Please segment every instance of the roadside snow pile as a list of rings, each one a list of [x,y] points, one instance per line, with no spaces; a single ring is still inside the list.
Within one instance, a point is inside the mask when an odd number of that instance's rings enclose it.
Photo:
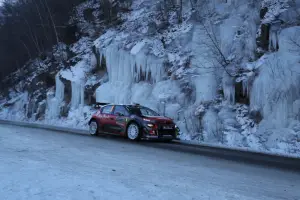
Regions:
[[[62,117],[58,118],[48,119],[37,121],[31,121],[35,123],[48,124],[57,126],[70,127],[75,128],[84,129],[88,130],[88,123],[90,119],[90,118],[96,111],[95,109],[89,106],[81,106],[81,107],[69,111],[67,117]]]
[[[15,120],[24,120],[28,117],[26,116],[27,110],[28,96],[28,92],[24,92],[24,93],[17,94],[17,96],[8,101],[1,105],[0,110],[0,118],[4,119]]]

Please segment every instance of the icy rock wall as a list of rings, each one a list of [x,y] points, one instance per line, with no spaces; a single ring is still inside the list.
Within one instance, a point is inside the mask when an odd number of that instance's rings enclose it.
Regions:
[[[264,118],[260,125],[261,131],[268,129],[286,128],[299,114],[299,107],[300,91],[299,87],[300,83],[300,63],[299,65],[300,57],[300,48],[296,44],[296,43],[300,44],[300,38],[299,34],[300,30],[300,26],[293,27],[282,30],[279,36],[279,51],[265,56],[258,61],[259,67],[259,75],[255,80],[250,94],[251,110],[259,110],[262,114]]]
[[[204,29],[201,25],[195,25],[192,40],[192,51],[195,55],[191,62],[192,65],[196,70],[197,75],[193,78],[196,91],[196,102],[199,103],[206,101],[210,101],[216,98],[217,94],[218,82],[216,75],[217,75],[216,65],[215,67],[212,59],[213,55],[212,49],[205,43],[203,43],[203,39],[211,43],[207,37],[206,33]]]
[[[163,69],[162,61],[158,59],[153,58],[150,56],[146,56],[141,52],[137,52],[137,47],[133,47],[131,52],[124,50],[119,48],[117,44],[112,44],[105,48],[100,49],[101,57],[105,57],[108,76],[109,82],[102,85],[97,89],[96,94],[96,100],[99,102],[126,103],[132,103],[131,90],[133,89],[137,92],[143,89],[144,96],[148,96],[147,93],[151,92],[152,88],[150,84],[153,80],[153,83],[157,82],[162,79]],[[134,84],[140,82],[141,79],[144,79],[144,83],[137,85],[133,87]]]
[[[217,1],[208,1],[199,5],[201,10],[201,16],[203,16],[203,22],[194,24],[191,47],[193,56],[191,62],[192,66],[197,70],[193,79],[196,89],[196,103],[214,100],[218,94],[219,86],[222,85],[223,92],[226,100],[232,104],[235,104],[235,81],[234,77],[237,72],[237,68],[243,65],[249,61],[256,59],[254,54],[256,47],[255,43],[258,27],[260,22],[259,15],[260,5],[252,1],[243,0],[221,1],[215,0]],[[215,14],[213,16],[209,15],[211,11]],[[224,68],[226,72],[224,74]]]
[[[178,84],[176,81],[168,80],[163,80],[165,76],[163,61],[162,59],[145,53],[146,48],[144,48],[145,44],[143,41],[135,45],[129,52],[121,48],[115,43],[111,44],[104,48],[100,48],[101,58],[104,57],[106,61],[106,64],[109,81],[96,89],[96,98],[97,102],[104,102],[126,104],[135,103],[139,103],[169,116],[173,117],[177,115],[177,111],[180,107],[179,102],[181,102],[183,97]]]
[[[201,2],[199,6],[201,10],[200,14],[203,20],[200,24],[196,22],[193,26],[192,38],[191,43],[192,57],[191,62],[192,68],[196,69],[193,75],[193,82],[195,86],[195,94],[196,98],[195,105],[190,105],[184,114],[187,132],[193,135],[197,138],[196,135],[202,135],[205,142],[223,142],[227,144],[235,142],[242,139],[239,137],[232,138],[231,134],[241,132],[240,128],[235,118],[235,113],[234,109],[221,109],[227,107],[236,103],[236,76],[239,68],[251,60],[255,60],[256,40],[256,36],[260,21],[259,16],[260,4],[254,1],[243,0],[221,1],[211,1]],[[197,117],[193,116],[194,110],[204,105],[206,111],[201,115]],[[222,105],[217,106],[216,102],[222,95],[227,102],[222,102]],[[226,119],[230,115],[230,121]],[[197,120],[201,122],[197,125]],[[187,119],[191,120],[190,123]]]

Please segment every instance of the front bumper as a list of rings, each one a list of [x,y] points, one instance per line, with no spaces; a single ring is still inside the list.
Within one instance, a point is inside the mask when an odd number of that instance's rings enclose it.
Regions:
[[[143,139],[150,140],[169,140],[176,139],[176,130],[162,131],[157,130],[156,129],[155,134],[149,132],[150,130],[146,128],[145,127],[143,135]]]
[[[154,135],[145,135],[143,138],[147,140],[172,140],[176,138],[176,137],[173,136],[175,135],[160,135],[162,136]]]

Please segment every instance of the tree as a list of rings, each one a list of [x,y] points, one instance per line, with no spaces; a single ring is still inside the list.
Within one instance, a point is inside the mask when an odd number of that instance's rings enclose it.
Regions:
[[[1,76],[4,76],[14,71],[25,64],[28,60],[36,57],[46,51],[51,50],[52,46],[61,41],[67,30],[69,18],[75,6],[84,1],[85,0],[70,0],[66,1],[48,0],[5,0],[0,8],[0,52],[1,72],[2,70]]]

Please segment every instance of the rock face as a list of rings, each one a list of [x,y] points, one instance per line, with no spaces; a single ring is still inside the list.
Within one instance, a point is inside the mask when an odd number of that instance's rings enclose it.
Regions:
[[[257,46],[261,48],[264,51],[268,51],[269,45],[269,40],[270,28],[270,24],[262,24],[261,26],[260,35],[257,39]],[[261,52],[260,52],[261,54],[263,53]]]
[[[36,120],[43,120],[45,118],[46,106],[46,101],[44,100],[40,102],[39,101],[37,108],[36,117],[35,115]]]
[[[71,102],[72,94],[72,88],[71,83],[72,85],[71,81],[66,79],[61,76],[60,75],[60,80],[63,82],[64,86],[64,101],[67,105],[68,104]]]
[[[88,105],[92,105],[96,104],[96,99],[95,92],[97,88],[101,85],[101,83],[97,83],[94,85],[90,86],[86,86],[85,91],[85,104]]]

